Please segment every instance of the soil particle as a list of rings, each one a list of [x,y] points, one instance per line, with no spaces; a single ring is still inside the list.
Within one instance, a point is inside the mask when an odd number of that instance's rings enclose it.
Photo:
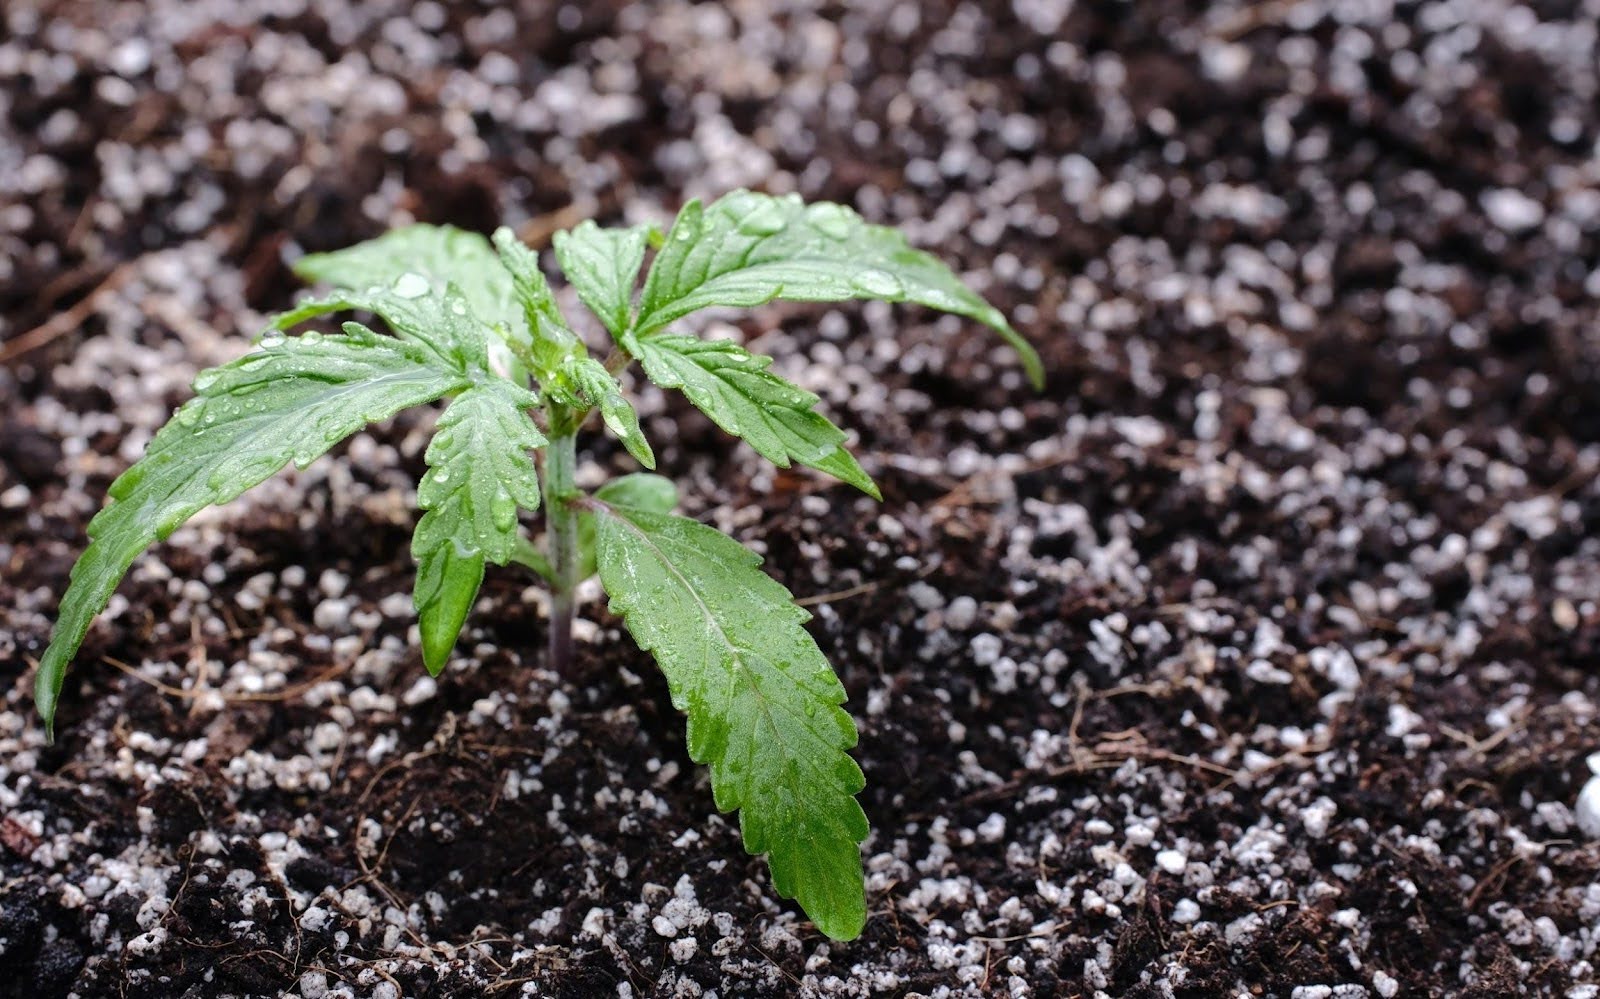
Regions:
[[[0,763],[0,996],[874,996],[1595,996],[1600,852],[1579,799],[1600,707],[1600,202],[1597,12],[1578,3],[1134,3],[571,4],[522,16],[496,4],[44,2],[0,13]],[[504,220],[534,244],[592,214],[607,223],[667,220],[684,200],[744,185],[846,202],[950,260],[1040,347],[1049,385],[1030,393],[1010,354],[968,323],[902,308],[775,305],[689,327],[751,342],[850,431],[882,506],[810,474],[771,469],[677,399],[640,385],[643,425],[691,514],[736,534],[807,604],[860,724],[870,919],[859,941],[829,943],[773,891],[687,755],[664,682],[592,591],[580,612],[581,662],[569,677],[544,668],[544,596],[513,572],[491,573],[454,660],[437,682],[423,673],[410,608],[413,497],[432,414],[406,414],[190,523],[135,565],[69,675],[56,746],[45,746],[26,691],[89,517],[204,367],[230,359],[297,290],[287,263],[418,218],[485,230]],[[632,469],[614,440],[594,437],[581,479]]]

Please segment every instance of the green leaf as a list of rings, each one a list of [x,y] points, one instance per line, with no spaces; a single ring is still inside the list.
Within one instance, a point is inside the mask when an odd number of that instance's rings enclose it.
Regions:
[[[862,298],[911,303],[968,317],[991,327],[1017,350],[1032,382],[1042,388],[1043,370],[1036,352],[1010,325],[1005,316],[965,285],[947,266],[928,253],[910,247],[903,235],[892,228],[868,224],[851,208],[827,202],[805,205],[797,195],[776,196],[737,190],[704,207],[694,200],[683,207],[647,276],[633,333],[645,336],[698,309],[713,306],[752,307],[779,298],[798,301],[837,301]]]
[[[677,488],[672,481],[662,476],[648,473],[632,473],[609,481],[595,492],[596,497],[607,504],[661,514],[669,514],[678,502]],[[580,508],[578,515],[578,565],[577,578],[581,581],[593,576],[596,570],[594,513]]]
[[[294,308],[271,318],[269,330],[285,331],[313,317],[335,312],[361,310],[379,315],[398,338],[425,346],[441,360],[460,369],[488,370],[488,328],[472,311],[464,294],[453,283],[442,290],[436,290],[417,274],[409,272],[384,285],[361,290],[340,291],[331,296],[303,301]]]
[[[528,327],[537,333],[542,323],[550,323],[564,330],[565,323],[546,279],[539,265],[537,253],[516,237],[509,227],[500,227],[493,234],[493,242],[504,270],[512,276],[512,296],[525,317]]]
[[[614,336],[621,336],[629,325],[633,295],[653,227],[645,225],[623,228],[602,229],[592,221],[585,221],[573,230],[554,233],[554,249],[560,266],[583,302],[605,325]]]
[[[514,329],[522,329],[521,309],[515,296],[510,275],[482,235],[447,226],[416,224],[393,231],[351,247],[332,252],[308,254],[294,264],[294,272],[307,281],[324,281],[338,288],[362,291],[373,288],[390,288],[410,274],[421,276],[437,294],[453,283],[461,290],[471,311],[487,324],[504,323]]]
[[[493,239],[516,283],[516,290],[535,329],[531,360],[533,371],[542,389],[553,401],[581,409],[598,407],[606,425],[635,459],[648,468],[656,467],[653,452],[641,430],[635,410],[624,397],[614,376],[599,362],[590,357],[582,341],[567,328],[537,262],[537,255],[514,237],[509,228],[497,230]],[[640,240],[648,235],[648,227],[640,227]]]
[[[647,473],[633,473],[610,480],[595,491],[596,498],[608,504],[662,514],[669,513],[678,503],[678,493],[675,484],[664,476]]]
[[[710,766],[716,805],[722,811],[738,809],[745,848],[752,854],[766,854],[777,892],[798,902],[821,931],[834,939],[852,939],[861,932],[866,914],[859,844],[869,827],[855,796],[865,784],[860,770],[847,753],[858,739],[853,721],[841,708],[845,691],[803,625],[810,616],[779,583],[759,570],[760,558],[714,529],[685,518],[595,503],[599,571],[613,610],[621,615],[640,647],[654,654],[667,679],[674,706],[688,715],[687,740],[691,759]]]
[[[42,660],[36,682],[36,706],[50,729],[67,666],[134,559],[155,541],[163,540],[202,508],[229,501],[291,462],[301,469],[339,441],[365,426],[467,386],[467,379],[418,346],[385,337],[352,323],[343,336],[265,337],[260,349],[224,366],[201,373],[193,382],[197,397],[184,404],[151,441],[144,456],[111,484],[109,504],[88,524],[92,542],[74,566],[53,636]]]
[[[623,395],[616,380],[600,362],[585,355],[573,357],[557,375],[569,398],[569,403],[598,407],[608,429],[618,438],[633,457],[647,468],[654,469],[656,462],[653,452],[641,429],[635,410]]]
[[[429,467],[418,488],[418,505],[427,512],[418,522],[411,549],[418,565],[415,599],[426,667],[436,676],[443,669],[480,587],[486,559],[502,566],[514,558],[519,540],[518,511],[536,509],[541,498],[532,450],[548,443],[526,412],[538,397],[501,378],[489,378],[456,397],[440,418],[425,457]]]
[[[694,337],[659,333],[636,338],[634,351],[650,380],[663,387],[681,389],[692,402],[728,433],[744,438],[759,454],[783,468],[795,461],[820,469],[881,500],[880,491],[842,444],[847,435],[813,408],[819,398],[767,370],[772,358],[752,354],[730,340],[704,341]]]

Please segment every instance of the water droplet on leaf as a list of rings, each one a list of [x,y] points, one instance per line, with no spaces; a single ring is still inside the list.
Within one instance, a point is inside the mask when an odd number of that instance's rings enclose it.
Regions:
[[[407,272],[396,279],[393,290],[395,294],[402,298],[409,299],[416,299],[428,294],[431,290],[431,285],[422,275],[412,272]]]
[[[782,230],[786,222],[785,214],[778,203],[770,199],[762,199],[753,205],[752,209],[737,222],[737,229],[744,234],[754,236],[770,236]]]
[[[867,295],[884,298],[893,298],[904,294],[904,288],[901,282],[893,275],[881,270],[870,268],[857,273],[851,280],[854,286]]]
[[[502,531],[509,531],[515,527],[517,519],[517,505],[508,492],[501,490],[493,497],[490,506],[491,519],[496,529]]]
[[[674,224],[671,236],[676,242],[687,242],[696,238],[700,235],[702,227],[701,219],[697,216],[680,215]]]
[[[852,210],[840,205],[829,203],[819,203],[810,206],[806,212],[806,219],[813,228],[834,240],[844,240],[849,236],[857,217]]]

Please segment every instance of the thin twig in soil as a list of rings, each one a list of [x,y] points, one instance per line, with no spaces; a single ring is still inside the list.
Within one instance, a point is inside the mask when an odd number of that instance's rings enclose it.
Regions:
[[[994,483],[995,477],[992,473],[982,473],[960,481],[945,493],[931,502],[927,508],[930,512],[966,501],[980,504],[999,501],[995,499],[974,497],[974,491],[978,486]],[[1064,457],[1053,457],[1031,463],[1013,472],[1006,474],[1006,478],[1013,480],[1020,476],[1029,475],[1055,467],[1067,464],[1069,459]]]
[[[1053,936],[1059,932],[1061,928],[1060,924],[1052,923],[1027,933],[998,937],[974,936],[967,939],[971,941],[992,944],[1003,944],[1026,940]]]
[[[878,580],[873,580],[842,590],[819,594],[794,600],[796,604],[803,607],[815,606],[824,603],[836,602],[875,591],[881,587],[882,582]]]
[[[597,214],[596,205],[580,201],[575,201],[560,209],[532,218],[517,229],[519,240],[537,249],[547,245],[556,231],[568,229]]]
[[[209,662],[206,648],[202,638],[198,617],[191,617],[190,622],[190,635],[191,639],[190,656],[190,668],[196,675],[194,687],[195,696],[191,700],[189,715],[194,716],[200,711],[201,703],[199,696],[209,688]]]
[[[779,963],[766,951],[756,944],[751,944],[751,947],[759,953],[781,973],[788,978],[798,986],[804,985],[802,980]]]
[[[276,702],[290,700],[350,669],[354,664],[353,660],[336,663],[310,679],[275,691],[256,693],[217,693],[225,703]],[[132,665],[110,656],[102,656],[103,662],[169,696],[182,699],[195,699],[208,692],[208,688],[187,689],[176,687],[145,675]]]
[[[103,281],[72,307],[59,313],[40,325],[0,345],[0,363],[5,363],[51,342],[83,324],[105,297],[116,290],[131,277],[136,261],[130,261],[116,267]]]
[[[1526,720],[1519,718],[1511,724],[1498,730],[1487,738],[1479,740],[1469,734],[1441,721],[1438,726],[1441,733],[1465,746],[1469,752],[1481,758],[1486,758],[1489,752],[1513,735],[1525,728]]]
[[[1464,908],[1469,913],[1475,911],[1482,896],[1491,886],[1502,882],[1511,869],[1526,858],[1518,854],[1511,854],[1495,864],[1478,882],[1466,898]]]

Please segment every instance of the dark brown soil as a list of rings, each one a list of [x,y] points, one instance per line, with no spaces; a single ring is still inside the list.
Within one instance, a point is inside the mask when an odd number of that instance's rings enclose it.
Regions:
[[[1600,849],[1577,802],[1600,708],[1600,82],[1593,4],[1095,2],[565,5],[46,0],[0,14],[0,736],[0,997],[445,996],[1475,996],[1599,994]],[[285,261],[417,218],[486,230],[504,219],[536,245],[582,218],[666,220],[682,201],[743,185],[847,202],[959,264],[1041,349],[1050,383],[1031,394],[1005,351],[966,324],[907,309],[777,306],[731,321],[851,430],[886,499],[876,505],[814,475],[773,471],[676,400],[642,388],[646,430],[694,513],[766,551],[769,569],[817,612],[813,632],[849,687],[867,780],[869,925],[855,943],[829,943],[772,890],[687,756],[663,682],[598,600],[586,603],[577,673],[544,670],[542,596],[512,572],[492,573],[455,663],[434,684],[409,633],[411,502],[430,414],[409,414],[189,525],[137,564],[70,675],[54,747],[32,717],[31,676],[89,517],[200,368],[232,357],[297,290]],[[592,440],[589,481],[630,466],[614,441]]]

